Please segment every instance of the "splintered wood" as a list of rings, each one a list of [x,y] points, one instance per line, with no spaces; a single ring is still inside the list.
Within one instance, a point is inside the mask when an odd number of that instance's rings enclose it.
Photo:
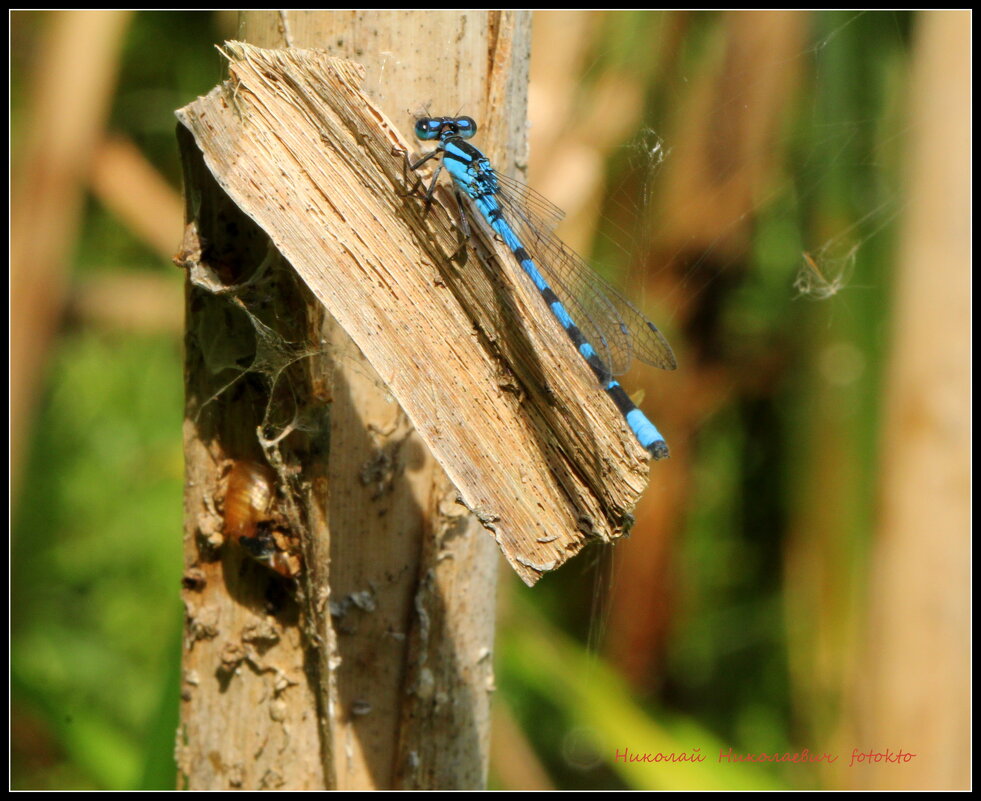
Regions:
[[[647,477],[647,456],[507,250],[480,226],[472,243],[464,243],[454,225],[453,201],[434,203],[428,213],[404,180],[404,154],[413,148],[360,90],[362,67],[309,50],[265,50],[234,42],[223,47],[230,62],[230,80],[178,112],[220,186],[259,225],[378,372],[460,494],[460,500],[494,536],[510,564],[529,586],[574,555],[590,540],[608,541],[624,534]]]

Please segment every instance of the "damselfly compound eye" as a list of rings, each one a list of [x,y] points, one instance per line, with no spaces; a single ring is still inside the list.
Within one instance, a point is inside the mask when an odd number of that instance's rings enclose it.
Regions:
[[[438,138],[442,124],[441,120],[430,118],[419,118],[415,124],[415,134],[418,139],[426,141]]]
[[[476,122],[472,118],[464,116],[455,119],[454,124],[460,137],[466,139],[470,138],[475,135],[477,128]]]

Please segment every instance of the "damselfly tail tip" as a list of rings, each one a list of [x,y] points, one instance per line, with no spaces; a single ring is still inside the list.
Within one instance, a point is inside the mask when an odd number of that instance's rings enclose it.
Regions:
[[[662,440],[658,440],[651,444],[648,449],[654,459],[657,460],[668,458],[670,454],[669,449],[665,442]]]

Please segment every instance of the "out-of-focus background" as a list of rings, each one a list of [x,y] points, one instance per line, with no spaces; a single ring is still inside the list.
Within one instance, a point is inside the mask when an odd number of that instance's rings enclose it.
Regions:
[[[655,465],[631,539],[609,552],[587,552],[532,590],[502,572],[491,786],[499,788],[964,788],[969,781],[970,12],[544,12],[534,15],[529,183],[569,213],[561,235],[631,294],[670,337],[681,367],[673,373],[638,368],[623,381],[669,438],[673,458]],[[182,273],[169,262],[180,242],[182,209],[173,111],[222,80],[222,63],[212,44],[235,36],[235,14],[195,12],[14,12],[11,17],[12,246],[11,251],[11,775],[14,788],[172,788],[179,688],[182,479]],[[732,763],[718,754],[796,754],[806,750],[838,761]],[[661,765],[617,759],[617,754],[701,753],[705,762]],[[903,762],[855,755],[916,754]]]

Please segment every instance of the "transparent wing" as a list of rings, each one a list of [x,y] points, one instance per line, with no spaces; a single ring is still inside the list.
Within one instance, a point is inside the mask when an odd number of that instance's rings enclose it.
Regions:
[[[494,171],[495,178],[511,200],[530,212],[538,227],[551,232],[565,217],[565,212],[550,201],[527,185],[519,181],[500,174]]]
[[[510,179],[502,183],[497,196],[505,216],[543,276],[566,307],[574,321],[614,375],[626,372],[633,358],[660,368],[672,370],[677,366],[673,351],[662,333],[617,289],[601,277],[579,256],[551,233],[549,223],[553,216],[542,219],[537,213],[537,208],[524,206],[520,196],[511,195],[511,186],[525,186]]]

